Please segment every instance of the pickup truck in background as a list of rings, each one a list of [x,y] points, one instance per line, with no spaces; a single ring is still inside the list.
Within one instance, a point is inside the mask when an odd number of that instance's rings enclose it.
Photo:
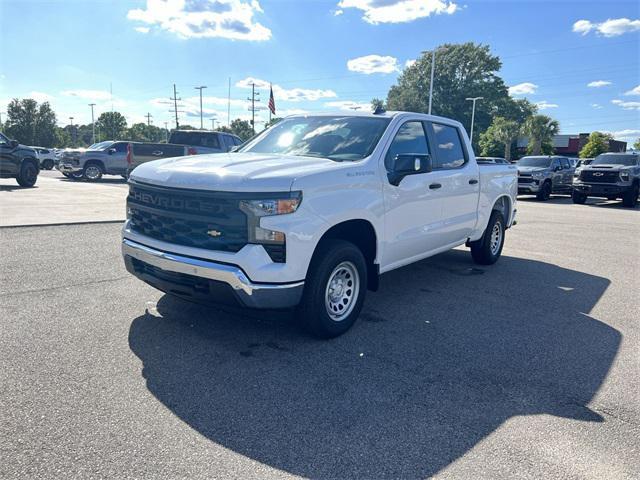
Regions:
[[[572,191],[573,175],[574,169],[567,157],[555,156],[524,156],[517,162],[518,178],[518,194],[534,194],[538,200],[545,201],[549,199],[552,193],[571,195]]]
[[[15,178],[18,184],[22,187],[31,187],[35,186],[40,169],[37,153],[33,148],[22,145],[17,141],[8,138],[4,134],[0,133],[0,178]]]
[[[573,182],[573,203],[584,204],[589,196],[604,197],[610,200],[622,198],[624,207],[633,207],[637,205],[640,188],[640,155],[633,153],[603,153],[595,158],[592,162],[580,168],[579,176]]]
[[[56,168],[64,175],[70,178],[77,179],[85,179],[91,181],[96,181],[101,179],[103,175],[115,175],[126,176],[128,167],[127,158],[127,150],[128,142],[122,141],[104,141],[92,145],[84,151],[80,150],[65,150],[62,154]]]
[[[301,322],[314,335],[328,339],[346,332],[356,320],[364,303],[366,289],[377,290],[379,275],[466,243],[475,262],[485,265],[494,264],[501,255],[507,229],[514,224],[518,184],[515,165],[478,165],[463,125],[447,118],[414,113],[380,111],[370,114],[292,116],[286,118],[243,145],[237,152],[166,159],[140,165],[130,175],[126,222],[123,228],[122,251],[127,271],[160,290],[189,300],[264,309],[296,308]]]
[[[194,148],[182,145],[178,145],[163,143],[157,143],[129,142],[126,158],[127,166],[127,178],[133,170],[140,165],[151,161],[174,157],[182,157],[195,154]]]
[[[168,143],[188,146],[193,148],[195,154],[212,153],[219,153],[228,152],[234,147],[242,144],[243,142],[240,138],[235,135],[224,132],[211,131],[205,130],[173,130],[170,134]]]

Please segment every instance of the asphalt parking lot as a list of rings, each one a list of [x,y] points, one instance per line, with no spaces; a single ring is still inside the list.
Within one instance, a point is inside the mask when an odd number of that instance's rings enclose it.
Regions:
[[[640,449],[640,275],[640,209],[624,209],[615,201],[575,205],[565,196],[544,203],[523,199],[519,204],[519,224],[508,232],[502,259],[495,266],[478,268],[462,248],[383,275],[380,292],[369,293],[360,321],[344,336],[328,342],[311,339],[298,328],[291,315],[217,310],[190,304],[162,294],[127,274],[120,258],[119,223],[0,228],[0,352],[2,356],[0,407],[0,478],[269,478],[298,477],[327,478],[637,478]],[[12,189],[4,179],[0,185],[2,217],[13,208],[31,210],[37,192],[70,184],[47,171],[34,190]],[[118,181],[73,185],[74,193],[97,187],[106,196],[93,204],[102,211],[123,207],[126,185]],[[54,217],[58,224],[88,220],[74,213]],[[73,205],[68,194],[49,193],[56,202]]]

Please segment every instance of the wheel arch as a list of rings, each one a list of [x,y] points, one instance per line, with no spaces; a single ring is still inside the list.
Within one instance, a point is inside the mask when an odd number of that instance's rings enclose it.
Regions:
[[[495,201],[492,207],[491,211],[498,211],[502,214],[505,221],[506,226],[510,225],[510,223],[512,212],[512,202],[511,198],[507,195],[500,195]]]
[[[330,239],[337,239],[351,242],[359,248],[365,258],[367,266],[367,288],[374,291],[378,289],[379,277],[379,265],[375,263],[378,252],[378,239],[375,228],[369,220],[361,219],[350,219],[336,224],[327,229],[316,244],[313,255],[315,255],[323,241]]]
[[[106,170],[104,163],[101,159],[97,159],[93,158],[88,160],[87,160],[84,165],[85,169],[88,165],[95,164],[99,165],[102,170],[103,174]]]

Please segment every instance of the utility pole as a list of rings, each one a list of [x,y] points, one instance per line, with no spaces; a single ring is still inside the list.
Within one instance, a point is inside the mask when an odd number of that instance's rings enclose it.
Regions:
[[[467,98],[464,100],[468,101],[472,101],[472,115],[470,133],[470,141],[472,144],[473,136],[474,121],[475,113],[476,101],[481,100],[485,97],[474,97],[472,98]]]
[[[148,112],[145,116],[147,118],[147,122],[148,126],[150,126],[150,122],[151,122],[152,115]]]
[[[252,93],[251,98],[247,98],[248,101],[251,101],[251,107],[250,109],[252,113],[252,118],[251,122],[253,134],[255,134],[255,109],[256,111],[255,103],[260,101],[260,99],[256,99],[256,96],[259,96],[259,92],[255,92],[255,83],[251,83],[252,89]]]
[[[430,81],[429,102],[428,113],[430,116],[432,112],[432,108],[433,86],[434,81],[435,61],[435,47],[432,51],[431,68]]]
[[[177,93],[176,86],[177,85],[173,84],[174,96],[170,98],[174,103],[175,120],[176,128],[177,130],[179,127],[178,114],[178,110],[177,101],[182,99],[177,97]]]
[[[92,129],[92,141],[94,145],[96,142],[95,128],[94,115],[94,107],[96,104],[94,103],[90,103],[92,104],[87,104],[89,105],[91,109]]]
[[[75,136],[74,127],[73,123],[74,117],[69,117],[70,121],[71,132],[72,140],[73,145],[75,146]]]
[[[200,102],[200,116],[201,124],[200,128],[202,131],[203,127],[203,114],[202,95],[202,90],[207,88],[207,86],[196,86],[195,89],[199,90]]]

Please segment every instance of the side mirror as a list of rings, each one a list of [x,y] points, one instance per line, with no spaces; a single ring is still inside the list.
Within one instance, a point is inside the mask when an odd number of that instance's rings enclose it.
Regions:
[[[430,154],[398,154],[393,160],[390,171],[388,173],[388,178],[390,183],[395,186],[398,186],[400,182],[405,176],[424,173],[428,173],[432,171],[432,160]]]
[[[116,149],[114,148],[109,148],[107,151],[109,155],[111,155],[116,152]]]
[[[564,168],[560,165],[558,165],[554,167],[554,171],[556,171],[556,172],[561,170]]]
[[[16,140],[10,140],[9,143],[10,147],[13,148],[17,148],[19,146],[19,142]]]
[[[238,145],[231,147],[229,151],[231,153],[237,152],[239,150],[240,146]]]

